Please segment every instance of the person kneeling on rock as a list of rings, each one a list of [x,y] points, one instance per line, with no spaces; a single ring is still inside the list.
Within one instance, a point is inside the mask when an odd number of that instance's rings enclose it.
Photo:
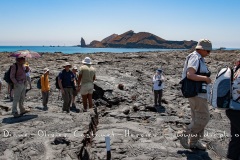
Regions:
[[[162,73],[162,71],[163,70],[159,69],[157,70],[156,71],[156,72],[153,77],[153,86],[154,98],[154,102],[155,106],[159,106],[157,105],[161,106],[162,97],[163,93],[162,95],[163,85],[164,77]]]

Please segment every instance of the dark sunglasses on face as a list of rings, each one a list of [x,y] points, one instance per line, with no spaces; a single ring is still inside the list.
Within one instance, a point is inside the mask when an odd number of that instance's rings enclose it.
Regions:
[[[205,50],[209,53],[212,51],[209,50]]]

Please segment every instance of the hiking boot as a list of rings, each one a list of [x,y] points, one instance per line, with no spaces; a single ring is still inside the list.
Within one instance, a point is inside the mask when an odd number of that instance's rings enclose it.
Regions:
[[[190,143],[190,149],[197,149],[202,150],[206,150],[206,145],[203,144],[198,141],[195,143]]]
[[[46,107],[45,105],[43,108],[43,111],[47,111],[48,109],[47,105]]]
[[[75,104],[74,102],[70,108],[71,111],[75,111],[77,109]]]
[[[76,107],[75,103],[72,103],[72,108],[76,108]]]
[[[70,111],[71,110],[67,110],[63,109],[62,112],[65,113],[63,112],[69,113]]]
[[[14,118],[18,118],[22,116],[21,115],[17,113],[14,113],[13,116]]]
[[[187,136],[186,132],[180,132],[182,133],[178,134],[178,137],[180,141],[180,144],[186,149],[190,149],[190,147],[188,141],[188,134]]]
[[[31,111],[29,109],[25,109],[24,112],[20,113],[21,116]]]

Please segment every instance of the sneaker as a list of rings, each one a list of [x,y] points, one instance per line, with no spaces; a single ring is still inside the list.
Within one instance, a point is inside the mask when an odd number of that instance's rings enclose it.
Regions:
[[[188,137],[186,133],[185,132],[181,132],[183,133],[178,134],[178,137],[180,141],[180,144],[186,149],[190,149],[190,147],[188,143]]]
[[[31,111],[29,109],[25,109],[24,112],[20,113],[21,116]]]
[[[195,143],[190,143],[190,149],[197,149],[202,150],[206,150],[206,145],[203,144],[198,141]]]

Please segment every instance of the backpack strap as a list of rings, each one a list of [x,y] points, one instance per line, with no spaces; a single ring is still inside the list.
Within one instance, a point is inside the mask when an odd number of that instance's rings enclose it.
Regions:
[[[17,70],[18,72],[18,66],[16,62],[15,64],[16,68],[15,77],[16,79]]]
[[[236,100],[236,101],[240,100],[240,98],[239,96]]]
[[[17,70],[18,72],[18,67],[17,63],[14,63],[16,68],[15,74],[15,78],[16,80]],[[11,69],[12,65],[10,68],[10,72],[12,68]]]

